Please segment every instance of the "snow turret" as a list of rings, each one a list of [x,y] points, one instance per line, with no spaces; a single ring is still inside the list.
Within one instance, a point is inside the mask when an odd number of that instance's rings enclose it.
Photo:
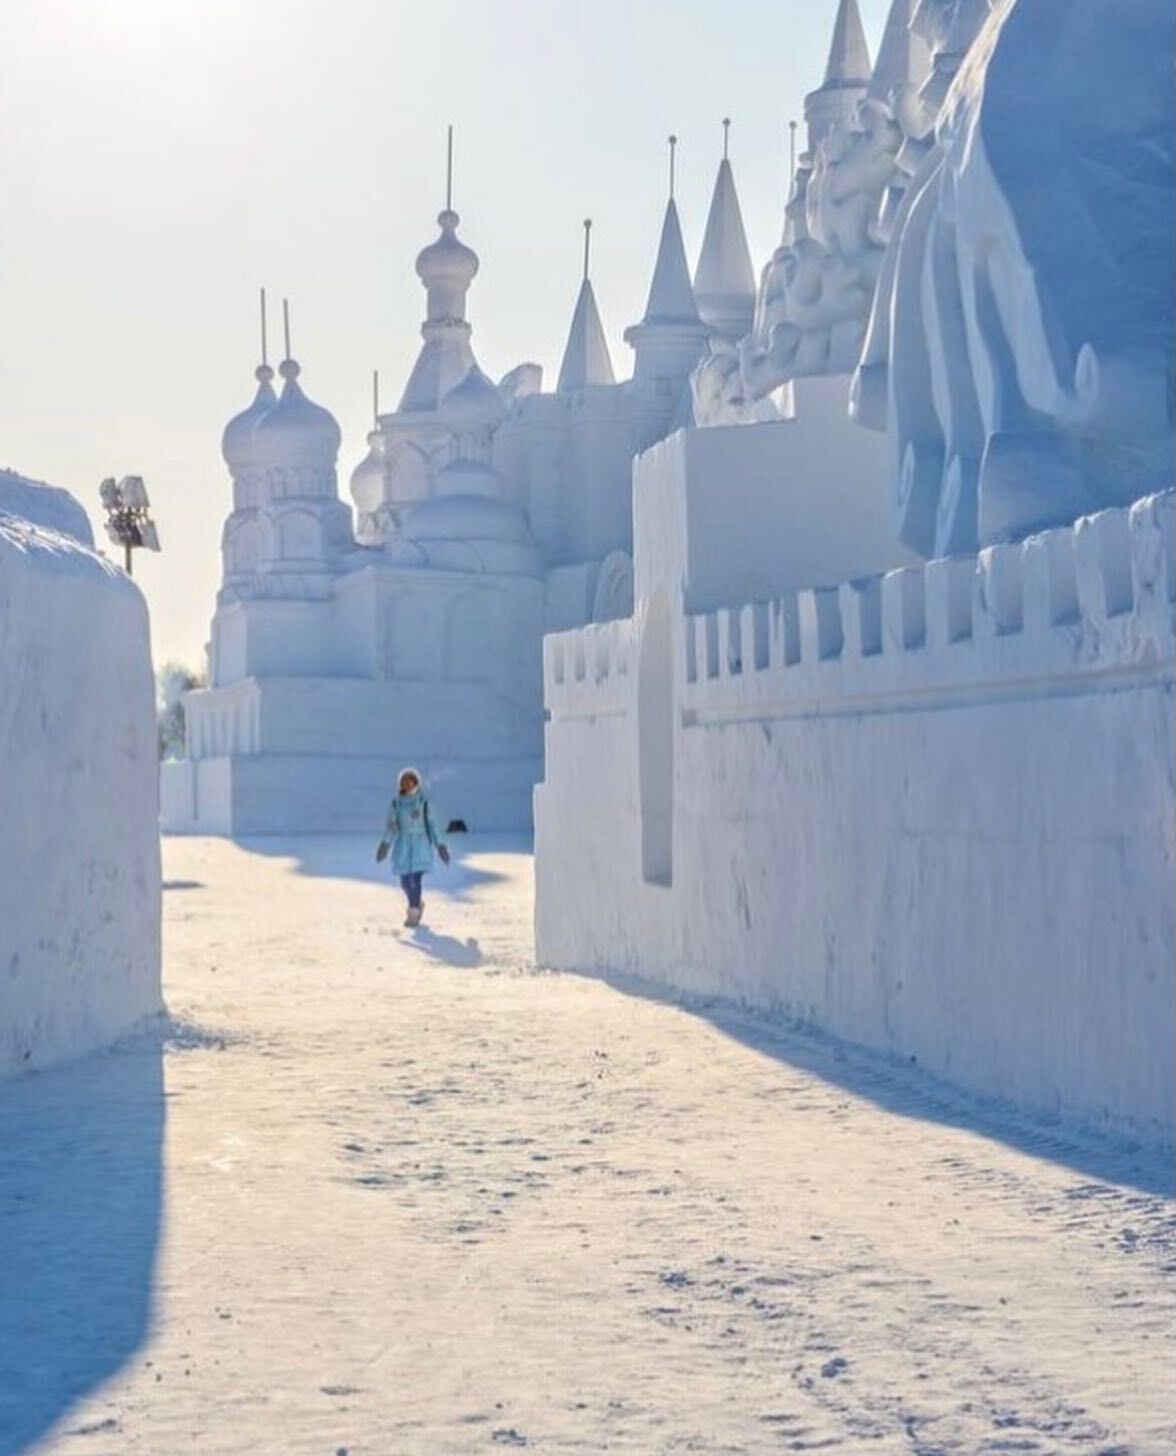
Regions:
[[[820,88],[805,97],[805,117],[808,124],[808,152],[813,152],[836,122],[849,120],[859,100],[865,95],[872,76],[872,66],[857,0],[840,0],[824,80]]]
[[[636,353],[635,377],[639,380],[684,381],[704,351],[708,330],[699,315],[691,281],[673,189],[676,137],[670,137],[670,188],[655,266],[644,316],[641,322],[628,328],[624,336]]]
[[[703,321],[718,334],[734,342],[748,333],[753,324],[756,299],[755,275],[728,153],[727,140],[730,122],[724,120],[724,154],[719,166],[693,287],[697,309]]]
[[[419,254],[415,268],[427,293],[426,319],[421,328],[424,343],[399,405],[399,412],[436,411],[442,399],[463,381],[476,363],[470,343],[471,327],[466,318],[466,295],[480,265],[476,254],[456,237],[459,215],[448,206],[437,216],[442,235]]]
[[[589,274],[589,252],[591,219],[584,222],[584,267],[582,281],[564,353],[556,390],[563,395],[597,385],[611,386],[616,382],[606,340]]]

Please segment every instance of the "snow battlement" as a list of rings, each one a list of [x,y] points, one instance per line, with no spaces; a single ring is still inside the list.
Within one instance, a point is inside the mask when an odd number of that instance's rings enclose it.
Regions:
[[[795,591],[776,599],[686,618],[684,709],[704,710],[716,700],[753,702],[777,697],[834,712],[862,706],[860,699],[934,691],[973,690],[1048,679],[1052,682],[1132,668],[1148,671],[1173,660],[1173,604],[1176,600],[1176,491],[1144,498],[1128,509],[1110,509],[1012,544],[989,547],[974,556],[948,557],[829,588]]]
[[[722,705],[785,703],[832,713],[864,710],[864,699],[880,699],[879,708],[893,705],[894,696],[959,690],[967,694],[1048,679],[1058,691],[1065,680],[1134,668],[1147,673],[1173,660],[1176,592],[1176,492],[1169,491],[1032,536],[1020,543],[990,547],[975,555],[944,558],[831,587],[792,591],[775,598],[688,616],[684,619],[682,704],[686,716]],[[634,619],[554,634],[544,641],[545,704],[558,716],[598,715],[622,705],[631,685],[636,635]]]
[[[590,625],[544,638],[545,703],[549,710],[560,712],[561,716],[582,711],[595,715],[623,708],[630,685],[635,653],[636,632],[634,618]]]

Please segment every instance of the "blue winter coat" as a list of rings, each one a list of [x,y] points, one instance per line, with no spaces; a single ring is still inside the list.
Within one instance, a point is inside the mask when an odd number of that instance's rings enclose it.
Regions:
[[[391,843],[392,868],[399,875],[428,872],[433,867],[435,847],[443,842],[435,829],[429,804],[423,792],[419,789],[413,793],[394,797],[388,811],[385,839]]]

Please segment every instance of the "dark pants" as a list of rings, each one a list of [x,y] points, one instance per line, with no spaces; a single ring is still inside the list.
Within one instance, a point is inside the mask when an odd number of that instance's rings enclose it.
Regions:
[[[400,876],[400,883],[411,908],[419,908],[422,903],[422,889],[423,873],[418,871]]]

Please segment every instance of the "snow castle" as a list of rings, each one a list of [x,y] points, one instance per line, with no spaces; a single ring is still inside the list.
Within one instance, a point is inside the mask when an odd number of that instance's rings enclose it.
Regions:
[[[808,145],[798,164],[781,246],[762,272],[753,323],[740,340],[714,339],[691,375],[694,424],[646,450],[634,463],[634,613],[546,638],[546,775],[536,794],[537,946],[542,964],[619,974],[771,1011],[900,1058],[983,1094],[1170,1143],[1176,1130],[1176,780],[1174,773],[1176,502],[1173,492],[1173,11],[1161,0],[896,0],[872,68],[855,0],[840,0],[828,76],[807,102]],[[853,468],[850,438],[880,442],[882,469]]]
[[[164,770],[164,825],[222,832],[371,829],[397,763],[421,760],[447,813],[480,828],[526,828],[535,798],[538,953],[545,964],[633,974],[778,1011],[920,1064],[984,1093],[1171,1138],[1176,1077],[1176,794],[1172,769],[1174,665],[1172,15],[1165,1],[1003,0],[894,0],[873,62],[855,0],[838,0],[827,67],[805,104],[805,131],[778,247],[756,278],[727,157],[719,167],[701,255],[691,277],[671,185],[644,318],[625,333],[636,357],[631,379],[616,382],[586,265],[555,391],[526,363],[493,382],[474,357],[466,299],[479,267],[449,200],[416,266],[427,296],[422,348],[397,410],[378,414],[351,484],[356,524],[338,497],[336,422],[303,395],[298,364],[286,357],[279,398],[263,362],[255,401],[224,432],[234,494],[211,644],[211,687],[189,698],[189,759]]]
[[[545,632],[629,615],[632,609],[631,467],[636,454],[692,419],[690,374],[715,336],[736,337],[754,310],[754,279],[729,163],[723,161],[694,289],[674,198],[668,200],[644,317],[625,334],[636,356],[632,378],[616,382],[590,278],[587,223],[584,271],[555,392],[542,392],[540,367],[522,363],[496,384],[481,370],[473,350],[466,298],[481,264],[459,233],[460,218],[448,202],[438,219],[439,235],[416,259],[427,302],[421,350],[396,411],[377,414],[366,455],[350,477],[356,518],[339,498],[336,470],[341,435],[333,417],[304,394],[300,365],[288,356],[280,365],[280,395],[268,362],[258,367],[256,398],[225,429],[221,448],[233,482],[233,506],[223,532],[223,577],[212,625],[209,687],[187,698],[188,757],[163,767],[164,828],[228,833],[369,830],[400,762],[420,762],[447,814],[483,829],[530,829],[533,789],[542,772],[541,642]]]

